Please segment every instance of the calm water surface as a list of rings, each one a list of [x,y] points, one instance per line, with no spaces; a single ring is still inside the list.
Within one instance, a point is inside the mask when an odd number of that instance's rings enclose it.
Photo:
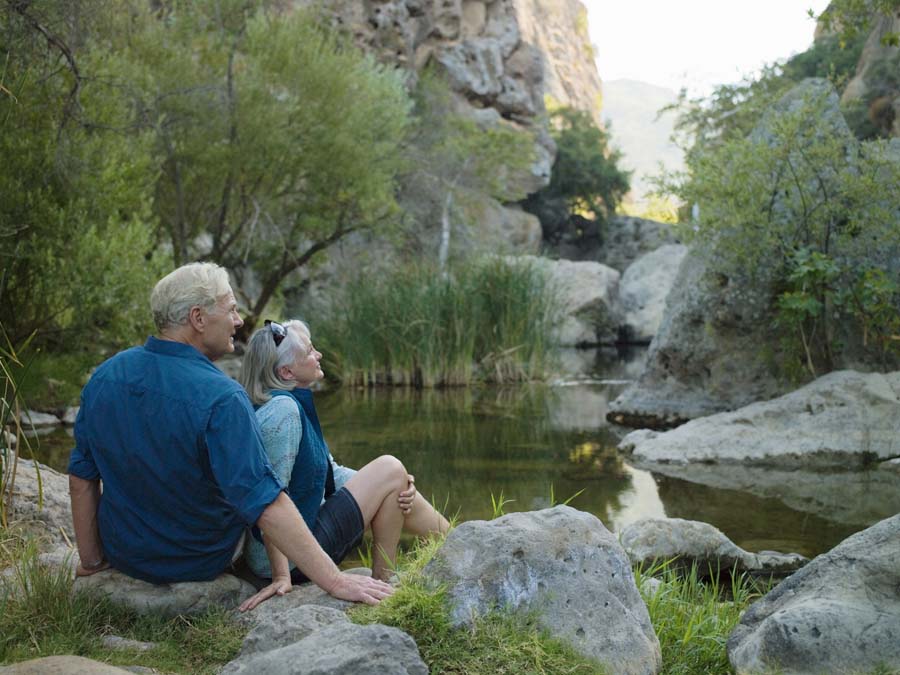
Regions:
[[[899,510],[900,489],[865,474],[799,474],[773,471],[738,476],[732,468],[719,475],[708,467],[686,475],[662,475],[633,466],[614,449],[625,429],[611,427],[605,419],[608,404],[640,371],[644,350],[627,353],[574,351],[564,353],[558,377],[549,385],[428,390],[342,388],[317,394],[317,404],[326,439],[339,462],[356,468],[386,452],[402,459],[415,478],[419,490],[461,521],[492,517],[491,497],[507,499],[506,512],[544,508],[551,504],[551,493],[559,503],[578,493],[570,505],[595,514],[614,532],[643,517],[664,516],[709,521],[746,549],[793,551],[809,556],[825,551],[850,534]],[[51,465],[63,470],[71,440],[59,433],[42,439],[40,454]]]

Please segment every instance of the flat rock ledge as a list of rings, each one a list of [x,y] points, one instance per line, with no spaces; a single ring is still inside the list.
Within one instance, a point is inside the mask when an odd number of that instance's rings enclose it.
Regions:
[[[760,600],[749,607],[727,642],[729,660],[739,675],[775,672],[797,675],[821,675],[850,673],[895,672],[900,667],[900,517],[896,515],[846,539],[832,550],[813,559],[808,565],[782,582]]]
[[[106,595],[113,602],[143,614],[153,613],[168,617],[203,613],[215,607],[227,609],[233,609],[256,592],[252,585],[230,574],[222,574],[209,582],[185,582],[156,585],[132,578],[116,570],[107,570],[90,576],[76,578],[73,592],[92,592]]]
[[[805,468],[864,468],[879,460],[887,460],[900,456],[900,372],[884,374],[840,371],[828,374],[797,390],[773,400],[755,403],[731,412],[720,413],[693,420],[671,431],[659,432],[642,429],[629,433],[618,447],[632,454],[638,462],[667,464],[714,463],[738,463],[751,465]]]
[[[715,575],[720,572],[749,573],[755,575],[784,575],[794,572],[809,561],[805,557],[794,553],[786,554],[768,551],[753,553],[740,548],[718,529],[708,523],[674,518],[644,519],[627,526],[620,534],[620,541],[632,563],[648,566],[655,562],[672,561],[680,570],[696,565],[699,576]]]
[[[458,625],[469,624],[474,617],[496,609],[507,610],[525,609],[535,611],[540,624],[554,636],[617,675],[653,675],[661,669],[660,645],[650,621],[647,609],[637,589],[628,557],[616,539],[595,516],[564,506],[550,509],[507,515],[491,521],[469,521],[454,529],[423,572],[432,584],[447,586],[452,618]]]

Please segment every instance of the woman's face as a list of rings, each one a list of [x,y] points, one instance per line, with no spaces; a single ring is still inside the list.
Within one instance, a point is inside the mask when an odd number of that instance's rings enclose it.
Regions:
[[[297,352],[293,362],[287,366],[282,368],[284,379],[293,380],[298,386],[306,387],[323,378],[324,374],[320,364],[322,354],[317,351],[309,339],[291,328],[287,328],[294,333],[302,346]]]

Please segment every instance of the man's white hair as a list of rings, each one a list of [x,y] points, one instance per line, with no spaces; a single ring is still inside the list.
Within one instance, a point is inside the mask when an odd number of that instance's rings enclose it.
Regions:
[[[154,288],[151,294],[150,303],[155,325],[160,331],[177,326],[185,325],[188,321],[191,308],[197,306],[211,312],[219,300],[231,291],[228,274],[225,268],[215,264],[195,262],[181,266],[161,279]]]

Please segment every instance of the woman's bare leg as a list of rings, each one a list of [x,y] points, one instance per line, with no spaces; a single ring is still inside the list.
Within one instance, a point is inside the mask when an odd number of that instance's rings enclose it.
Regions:
[[[449,529],[449,523],[446,518],[433,507],[421,494],[417,492],[414,499],[411,511],[405,518],[402,530],[416,536],[424,536],[436,533],[445,534]]]
[[[405,517],[397,505],[399,493],[407,488],[407,472],[402,463],[394,457],[384,455],[374,460],[360,469],[345,485],[357,502],[362,513],[365,526],[371,527],[373,538],[373,577],[384,580],[390,578],[396,559],[397,548]]]

